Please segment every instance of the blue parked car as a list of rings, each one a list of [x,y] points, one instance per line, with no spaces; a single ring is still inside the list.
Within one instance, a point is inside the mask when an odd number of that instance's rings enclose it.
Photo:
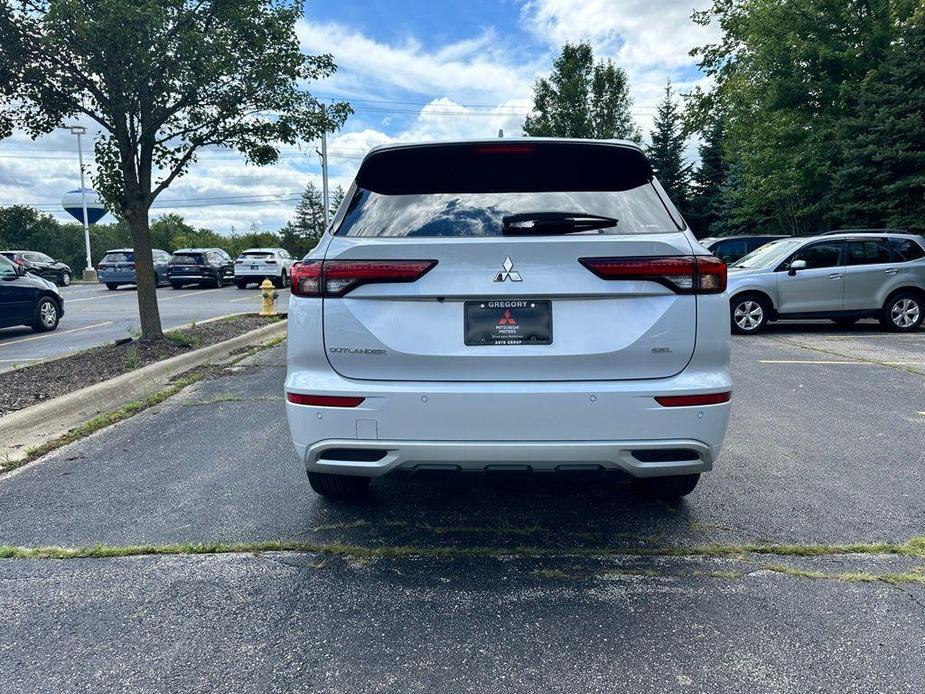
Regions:
[[[108,250],[97,267],[98,280],[101,284],[105,284],[109,290],[116,290],[120,285],[131,284],[136,284],[135,266],[133,249],[129,248]],[[167,269],[171,255],[162,250],[152,249],[155,273],[156,287],[167,282]]]

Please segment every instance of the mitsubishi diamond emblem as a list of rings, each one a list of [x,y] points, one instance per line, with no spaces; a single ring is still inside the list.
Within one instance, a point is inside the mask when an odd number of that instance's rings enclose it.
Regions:
[[[522,278],[520,274],[513,269],[514,265],[509,256],[507,256],[502,264],[502,271],[497,274],[494,279],[495,282],[503,282],[507,280],[514,282],[521,282]]]

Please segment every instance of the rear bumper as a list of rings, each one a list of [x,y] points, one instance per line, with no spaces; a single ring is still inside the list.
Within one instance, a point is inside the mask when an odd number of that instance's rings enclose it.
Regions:
[[[110,283],[131,284],[135,284],[137,279],[134,272],[123,272],[101,271],[97,274],[99,283],[104,284]]]
[[[688,395],[729,391],[732,384],[727,370],[696,376],[687,372],[670,379],[622,382],[446,383],[354,381],[328,372],[289,372],[286,383],[287,392],[336,396],[361,396],[366,399],[357,407],[325,407],[285,403],[294,448],[308,470],[377,477],[399,469],[424,469],[435,466],[463,470],[489,470],[501,465],[543,472],[585,466],[624,471],[638,477],[707,472],[718,457],[726,431],[731,403],[681,407],[664,407],[655,402],[656,395]],[[664,451],[668,453],[636,457],[636,451]],[[679,449],[694,453],[677,459]]]
[[[305,450],[305,464],[308,471],[371,477],[381,476],[397,470],[564,472],[575,471],[619,471],[635,477],[648,477],[699,473],[712,470],[713,449],[704,442],[692,440],[624,441],[363,441],[353,439],[319,441]]]
[[[236,267],[234,271],[234,275],[236,279],[264,278],[271,277],[280,277],[282,273],[282,269],[270,270],[240,270]]]

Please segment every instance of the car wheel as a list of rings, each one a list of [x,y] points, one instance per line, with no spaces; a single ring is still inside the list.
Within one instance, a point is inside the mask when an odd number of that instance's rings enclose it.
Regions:
[[[236,285],[239,290],[243,290],[247,288],[247,283],[245,282],[240,281],[236,282]]]
[[[737,334],[754,334],[760,332],[766,325],[769,317],[770,307],[767,300],[757,294],[744,294],[733,298],[730,304],[732,331]]]
[[[70,273],[65,271],[61,274],[60,281],[60,285],[66,287],[71,284],[71,277]]]
[[[118,288],[119,285],[115,283],[106,283],[107,290],[114,291]]]
[[[223,284],[221,273],[214,278],[212,287],[218,289],[222,288]]]
[[[171,282],[171,287],[176,290],[178,290],[182,288],[184,286],[180,283],[175,282]]]
[[[35,308],[34,319],[32,325],[33,329],[38,332],[52,331],[58,326],[59,318],[59,311],[58,306],[54,300],[46,296],[40,299]]]
[[[369,489],[371,478],[326,473],[308,472],[307,475],[312,488],[316,493],[331,499],[355,499],[363,496]]]
[[[655,498],[667,500],[678,499],[691,493],[698,484],[700,478],[699,474],[676,475],[650,478],[637,478],[633,480],[633,485],[639,493]]]
[[[856,317],[840,317],[832,319],[835,324],[841,327],[849,327],[855,324],[860,320]]]
[[[921,295],[911,291],[900,291],[890,297],[884,305],[880,320],[883,327],[889,330],[897,332],[910,332],[918,330],[923,320],[923,303]]]
[[[281,277],[281,288],[285,288],[289,287],[290,282],[288,274],[284,271],[283,270]]]

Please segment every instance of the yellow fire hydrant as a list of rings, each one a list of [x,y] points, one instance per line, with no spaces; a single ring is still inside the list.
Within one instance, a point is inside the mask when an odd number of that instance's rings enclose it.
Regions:
[[[277,316],[276,306],[276,302],[279,295],[270,279],[265,279],[260,286],[262,301],[262,305],[260,313],[261,316]]]

